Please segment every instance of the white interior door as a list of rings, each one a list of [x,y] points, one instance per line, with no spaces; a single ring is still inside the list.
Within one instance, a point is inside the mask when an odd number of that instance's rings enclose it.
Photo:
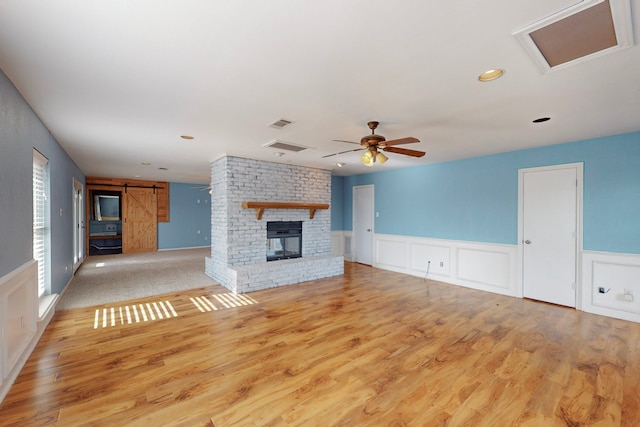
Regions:
[[[368,265],[372,265],[373,257],[373,235],[374,213],[374,185],[366,185],[364,186],[357,186],[353,187],[353,204],[352,243],[354,247],[353,254],[353,261]]]
[[[579,194],[578,189],[582,176],[582,165],[568,165],[520,170],[521,207],[520,212],[523,277],[523,293],[524,297],[572,307],[576,307],[577,258],[579,230]]]

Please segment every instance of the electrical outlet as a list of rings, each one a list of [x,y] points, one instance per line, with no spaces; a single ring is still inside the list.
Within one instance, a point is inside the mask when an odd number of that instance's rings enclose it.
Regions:
[[[444,267],[444,264],[441,260],[439,264],[441,268]]]

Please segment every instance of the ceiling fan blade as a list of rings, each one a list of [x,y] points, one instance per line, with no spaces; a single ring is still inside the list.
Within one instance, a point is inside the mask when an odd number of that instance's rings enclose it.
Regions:
[[[350,152],[359,151],[366,149],[364,148],[357,148],[359,149],[354,149],[340,152],[327,155],[321,157],[324,158],[325,158],[333,156]]]
[[[420,142],[420,140],[416,138],[412,137],[407,137],[403,138],[386,141],[380,144],[382,146],[388,146],[404,144],[415,143]]]
[[[422,151],[406,149],[402,148],[394,147],[385,147],[382,151],[406,155],[414,157],[421,157],[425,155],[426,153]]]
[[[361,145],[360,143],[351,141],[343,140],[334,140],[336,139],[332,140],[332,141],[337,142],[341,142],[353,144]]]

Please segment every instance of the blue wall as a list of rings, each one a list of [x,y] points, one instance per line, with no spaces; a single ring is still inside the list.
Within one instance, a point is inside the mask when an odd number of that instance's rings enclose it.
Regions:
[[[375,221],[376,233],[494,243],[517,244],[517,219],[518,169],[567,163],[584,162],[583,249],[588,250],[627,253],[640,253],[640,132],[628,134],[449,162],[347,177],[343,179],[344,213],[342,221],[345,230],[351,230],[352,212],[352,187],[356,185],[375,184],[375,210],[381,214]]]
[[[211,197],[207,190],[202,190],[202,184],[185,184],[172,182],[169,189],[170,215],[170,222],[158,222],[158,249],[171,249],[210,246],[211,224]]]
[[[84,184],[85,178],[82,172],[55,140],[5,75],[0,71],[0,242],[0,278],[32,259],[32,175],[33,147],[49,159],[50,182],[51,232],[51,292],[60,293],[71,278],[73,270],[73,199],[72,180],[74,176]]]
[[[344,177],[332,176],[331,179],[331,230],[344,230],[344,225],[343,221],[344,213]]]

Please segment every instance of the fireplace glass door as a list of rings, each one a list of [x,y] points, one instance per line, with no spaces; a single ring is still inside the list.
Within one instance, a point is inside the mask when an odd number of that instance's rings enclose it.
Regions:
[[[302,221],[291,221],[287,222],[267,222],[267,246],[266,251],[267,261],[272,261],[293,258],[298,258],[302,256]]]

